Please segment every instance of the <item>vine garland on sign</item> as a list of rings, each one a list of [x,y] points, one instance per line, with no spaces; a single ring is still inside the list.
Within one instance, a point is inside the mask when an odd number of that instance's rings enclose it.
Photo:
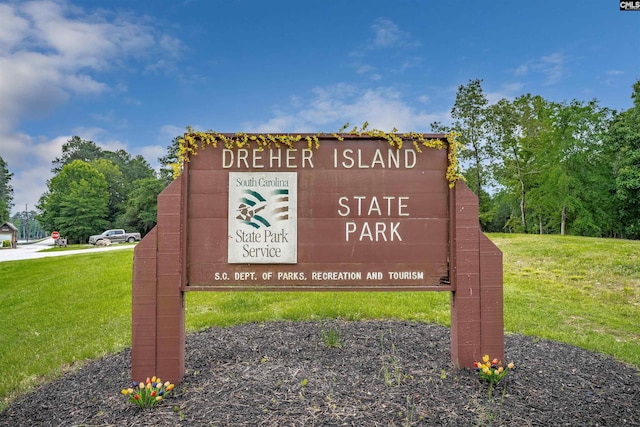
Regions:
[[[201,132],[195,131],[188,125],[184,137],[179,139],[179,147],[177,155],[177,163],[172,164],[174,179],[181,174],[183,162],[189,162],[191,157],[197,156],[199,150],[220,145],[227,149],[256,147],[260,151],[273,147],[279,148],[283,146],[293,150],[295,145],[301,142],[306,143],[308,149],[318,149],[320,145],[320,137],[328,137],[328,134],[319,133],[312,135],[302,136],[298,134],[249,134],[241,132],[231,135],[227,135],[213,131]],[[366,136],[375,139],[386,140],[393,147],[401,149],[405,141],[411,141],[417,152],[421,153],[423,147],[441,150],[449,147],[446,177],[450,187],[454,186],[456,181],[463,178],[459,170],[458,153],[462,148],[460,143],[456,140],[457,134],[452,132],[445,135],[447,143],[440,139],[434,138],[427,138],[422,134],[413,132],[398,134],[395,127],[390,133],[376,129],[369,129],[366,121],[360,129],[356,126],[347,132],[343,133],[349,126],[348,122],[337,132],[329,135],[339,141],[343,141],[346,135],[358,137]]]

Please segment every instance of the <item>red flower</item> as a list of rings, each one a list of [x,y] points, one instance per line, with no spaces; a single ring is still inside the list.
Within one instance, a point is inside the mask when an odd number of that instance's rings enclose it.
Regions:
[[[152,390],[151,397],[155,397],[156,395],[156,391],[154,390],[153,392]]]
[[[135,400],[139,400],[140,398],[140,397],[137,393],[134,397]]]

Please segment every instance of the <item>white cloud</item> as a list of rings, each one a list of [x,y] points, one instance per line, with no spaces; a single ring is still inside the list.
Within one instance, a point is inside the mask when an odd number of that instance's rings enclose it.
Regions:
[[[16,15],[14,7],[10,5],[0,4],[0,16],[2,16],[3,23],[0,27],[0,51],[3,51],[11,49],[19,43],[22,39],[22,34],[26,32],[29,25],[27,20],[21,17]]]
[[[397,43],[401,38],[402,34],[398,26],[391,21],[383,18],[378,18],[371,26],[375,34],[374,36],[373,45],[377,47],[390,47]]]
[[[40,154],[32,150],[33,144],[32,138],[24,134],[17,133],[3,141],[0,152],[0,156],[8,163],[9,171],[11,172],[18,168],[22,168],[27,166],[31,160],[30,157]]]
[[[501,85],[499,89],[495,91],[491,92],[485,92],[486,97],[489,103],[490,104],[494,104],[503,99],[512,100],[521,95],[521,91],[524,85],[520,82],[509,82]]]
[[[25,209],[26,204],[29,211],[36,209],[36,205],[41,195],[47,191],[46,181],[52,177],[50,162],[47,166],[43,165],[38,165],[26,170],[21,170],[16,172],[11,180],[11,184],[14,190],[14,208],[10,211],[14,212]],[[38,179],[33,178],[38,177]]]
[[[135,148],[133,155],[142,155],[149,163],[154,170],[158,171],[160,166],[158,158],[165,156],[167,153],[167,147],[171,145],[173,138],[183,135],[186,131],[186,128],[173,125],[164,125],[159,130],[157,138],[158,143],[154,145],[148,145]]]
[[[73,75],[66,77],[63,84],[72,92],[83,94],[98,94],[105,91],[107,89],[107,85],[104,83],[98,82],[86,75],[79,74],[77,75]]]
[[[166,142],[167,147],[173,139],[178,136],[182,136],[186,131],[186,127],[180,127],[173,125],[165,125],[160,128],[160,132],[158,140]]]
[[[555,84],[564,78],[567,72],[565,65],[567,61],[564,55],[560,53],[554,53],[547,56],[543,56],[534,65],[534,69],[542,73],[546,76],[546,84]]]
[[[604,85],[615,87],[618,83],[620,79],[618,77],[623,75],[625,74],[623,71],[619,70],[609,70],[604,73],[604,74],[602,81]]]
[[[526,75],[529,71],[529,66],[526,64],[522,64],[512,71],[515,76],[521,76]]]
[[[356,73],[361,74],[365,74],[373,72],[375,69],[376,68],[372,66],[366,64],[356,65]]]
[[[558,83],[567,77],[569,72],[567,68],[568,60],[565,55],[559,52],[555,52],[548,55],[532,60],[520,65],[511,71],[514,76],[521,77],[536,74],[542,75],[544,78],[543,85],[552,85]]]
[[[114,152],[120,150],[128,151],[128,147],[126,143],[116,139],[112,138],[108,130],[97,127],[76,127],[73,131],[73,135],[78,135],[82,140],[92,141],[99,147],[105,150]]]
[[[372,47],[379,48],[386,48],[402,46],[410,44],[416,45],[418,43],[412,40],[409,33],[400,29],[400,27],[391,20],[384,18],[377,18],[371,26],[374,33],[374,36],[372,42]]]
[[[43,139],[36,143],[34,147],[34,152],[38,158],[37,165],[51,169],[52,165],[52,160],[61,156],[62,154],[62,147],[71,137],[71,135],[67,136],[59,136],[49,140]]]
[[[11,183],[14,189],[14,204],[33,206],[46,189],[46,180],[50,178],[51,161],[61,155],[61,147],[71,136],[35,137],[20,131],[19,126],[25,119],[34,120],[48,115],[77,95],[99,95],[109,92],[126,93],[127,87],[122,82],[113,87],[100,78],[101,74],[126,65],[131,61],[161,63],[168,57],[174,59],[182,47],[180,41],[158,31],[147,22],[134,17],[100,9],[90,13],[63,0],[38,0],[0,4],[0,77],[0,153],[14,176]],[[78,128],[72,132],[84,139],[92,140],[107,150],[127,149],[126,143],[110,138],[103,128]],[[158,148],[148,148],[149,152],[157,152]]]
[[[413,38],[409,32],[403,30],[391,20],[384,18],[378,18],[371,25],[372,35],[365,41],[365,47],[349,52],[349,56],[352,60],[350,66],[357,74],[369,77],[373,81],[382,80],[383,76],[382,70],[393,73],[402,74],[408,69],[418,66],[424,60],[419,56],[411,56],[405,59],[404,52],[420,46],[420,42]],[[372,63],[385,64],[381,67],[372,65]],[[388,57],[381,62],[381,55]]]
[[[167,154],[166,146],[156,145],[150,145],[148,146],[138,147],[133,155],[140,155],[149,162],[149,164],[154,170],[158,171],[160,165],[157,159]]]
[[[25,204],[29,205],[29,210],[34,209],[40,195],[47,191],[46,181],[52,177],[51,168],[51,161],[61,155],[61,147],[67,141],[68,137],[60,137],[50,140],[35,140],[29,136],[21,133],[16,133],[9,139],[5,139],[0,154],[7,163],[10,172],[14,173],[11,183],[14,190],[14,203],[17,209],[24,209]]]
[[[9,5],[1,5],[3,20],[9,23],[10,32],[4,25],[0,33],[0,73],[3,77],[0,81],[0,108],[3,112],[0,126],[12,126],[25,117],[39,117],[64,103],[74,94],[97,94],[110,90],[106,83],[99,81],[96,76],[101,72],[124,64],[124,59],[132,55],[147,57],[160,52],[174,54],[181,42],[165,35],[156,36],[153,29],[141,23],[119,16],[113,17],[111,22],[98,14],[88,15],[63,3],[46,0]],[[157,45],[168,50],[163,51],[156,48]]]
[[[69,98],[69,94],[61,84],[62,76],[41,53],[22,52],[14,55],[0,57],[0,73],[3,77],[0,81],[0,109],[3,113],[0,117],[0,131],[5,131],[13,127],[21,119],[27,117],[37,118],[51,111],[54,106],[62,104]]]
[[[308,124],[298,121],[295,115],[288,115],[284,114],[270,119],[266,122],[257,124],[249,123],[243,123],[242,127],[248,132],[263,133],[292,132],[313,132],[312,128],[305,126]]]
[[[503,89],[511,94],[517,93],[521,91],[524,85],[520,82],[507,82],[502,85]]]
[[[361,90],[347,84],[339,84],[330,86],[315,88],[303,108],[292,108],[275,112],[273,117],[265,122],[256,124],[248,123],[244,125],[246,131],[255,132],[280,132],[284,131],[299,132],[331,132],[336,131],[347,122],[360,127],[365,121],[369,122],[370,128],[375,128],[387,131],[391,131],[394,127],[401,131],[428,131],[430,123],[437,121],[449,121],[449,112],[433,112],[429,113],[417,110],[402,99],[401,94],[393,88],[383,87]]]

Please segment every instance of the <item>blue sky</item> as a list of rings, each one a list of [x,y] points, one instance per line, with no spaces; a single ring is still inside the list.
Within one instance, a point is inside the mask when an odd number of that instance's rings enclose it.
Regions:
[[[631,85],[640,78],[640,12],[622,12],[618,0],[537,1],[331,0],[318,1],[206,0],[53,0],[23,1],[0,0],[0,153],[13,175],[15,210],[33,209],[51,176],[51,161],[61,154],[61,146],[74,134],[110,150],[123,149],[134,155],[142,154],[154,168],[174,136],[180,135],[188,124],[198,130],[261,132],[334,132],[347,122],[358,126],[366,121],[381,130],[429,131],[431,121],[448,122],[458,86],[477,78],[483,79],[483,88],[491,102],[530,93],[555,102],[598,99],[601,106],[622,110],[631,107]]]

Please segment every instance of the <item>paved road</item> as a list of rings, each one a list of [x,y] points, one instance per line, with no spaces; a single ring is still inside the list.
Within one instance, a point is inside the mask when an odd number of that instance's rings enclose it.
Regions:
[[[40,242],[28,244],[20,244],[19,242],[17,249],[0,249],[0,262],[21,260],[41,258],[55,256],[60,256],[99,252],[101,251],[133,249],[134,245],[124,244],[117,244],[107,247],[93,248],[74,250],[63,251],[41,252],[40,251],[54,247],[54,241],[51,237]]]

